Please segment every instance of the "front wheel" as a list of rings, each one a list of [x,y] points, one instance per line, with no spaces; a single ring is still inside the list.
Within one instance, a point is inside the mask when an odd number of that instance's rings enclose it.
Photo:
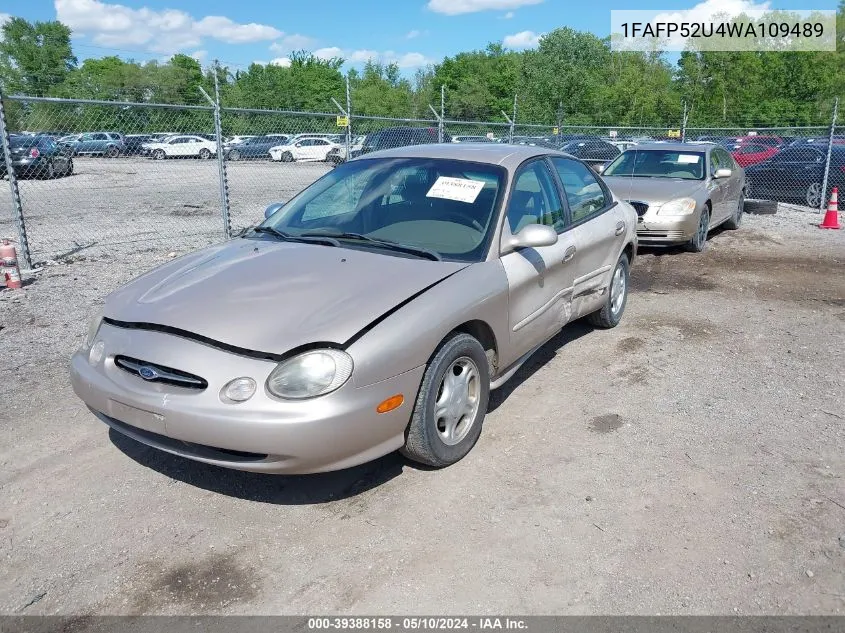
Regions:
[[[401,452],[410,459],[431,466],[439,468],[454,464],[468,454],[478,440],[488,405],[490,388],[489,363],[484,349],[477,339],[465,333],[455,333],[442,342],[429,363],[423,378]]]
[[[588,320],[594,326],[605,329],[613,328],[620,322],[626,306],[629,286],[629,262],[628,257],[624,252],[617,262],[612,275],[607,298],[601,309],[589,315]]]
[[[67,162],[65,173],[66,176],[70,176],[73,174],[74,168],[73,160],[69,158]]]
[[[158,160],[164,160],[166,157],[164,150],[159,149],[154,151],[152,155],[153,159]]]
[[[55,167],[52,161],[49,161],[44,171],[44,177],[49,180],[56,178],[56,174]]]
[[[702,209],[697,229],[695,234],[692,238],[686,245],[687,250],[694,252],[702,252],[705,248],[709,230],[709,225],[710,215],[709,208],[706,207]]]
[[[240,152],[237,150],[232,150],[229,152],[228,159],[231,161],[239,161],[241,157]]]
[[[293,155],[289,152],[284,152],[281,156],[281,161],[284,162],[291,162],[294,160]]]
[[[210,150],[206,148],[202,148],[199,152],[199,158],[202,159],[207,159],[211,158],[211,154],[212,155]]]
[[[119,148],[115,146],[111,146],[107,148],[105,155],[109,158],[114,158],[118,156],[119,154]]]

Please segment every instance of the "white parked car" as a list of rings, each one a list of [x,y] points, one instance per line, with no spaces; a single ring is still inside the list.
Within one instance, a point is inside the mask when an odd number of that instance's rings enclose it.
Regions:
[[[272,147],[268,150],[273,161],[289,162],[298,161],[326,161],[331,151],[341,146],[324,138],[301,138],[297,140],[290,141],[286,144]]]
[[[229,138],[224,141],[224,145],[231,145],[243,143],[247,139],[253,138],[257,135],[236,135]]]
[[[213,157],[217,151],[217,145],[215,141],[211,141],[198,136],[184,135],[178,135],[166,139],[160,142],[147,144],[144,147],[152,158],[160,160],[172,157],[192,157],[206,159]]]
[[[336,140],[337,145],[338,146],[329,151],[326,160],[333,163],[338,164],[346,161],[347,158],[346,153],[345,137],[341,136],[340,140]],[[351,142],[350,149],[353,156],[357,155],[356,152],[360,152],[366,137],[365,135],[360,135],[351,137]]]

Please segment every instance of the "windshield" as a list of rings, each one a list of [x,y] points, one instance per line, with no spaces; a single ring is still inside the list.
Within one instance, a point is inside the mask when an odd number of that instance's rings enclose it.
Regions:
[[[691,151],[629,149],[621,154],[607,166],[603,173],[604,176],[626,176],[631,177],[674,178],[696,180],[704,179],[704,153]]]
[[[354,161],[342,164],[296,196],[262,224],[292,236],[319,232],[338,237],[343,246],[379,250],[379,246],[372,242],[343,238],[342,233],[358,234],[371,238],[432,251],[444,259],[463,261],[479,261],[485,256],[489,240],[494,228],[494,212],[505,177],[505,170],[497,165],[452,160],[423,158],[386,158]]]

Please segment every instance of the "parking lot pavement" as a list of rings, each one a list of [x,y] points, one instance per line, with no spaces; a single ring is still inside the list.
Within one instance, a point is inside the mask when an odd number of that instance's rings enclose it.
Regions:
[[[53,180],[18,179],[30,244],[37,262],[81,249],[88,254],[127,254],[149,250],[151,245],[181,250],[186,246],[199,247],[222,239],[223,227],[217,161],[191,159],[156,161],[140,157],[110,158],[76,157],[74,175]],[[227,164],[231,221],[234,232],[263,220],[263,211],[269,203],[288,199],[331,169],[326,163],[275,163],[268,161],[243,161]],[[15,236],[10,190],[6,181],[0,184],[0,236]]]
[[[481,439],[466,459],[443,471],[419,469],[396,455],[348,471],[309,477],[262,476],[221,470],[156,452],[107,431],[71,394],[66,361],[84,333],[87,317],[108,290],[166,257],[165,251],[86,259],[48,267],[21,292],[0,291],[2,366],[0,421],[6,440],[0,449],[0,612],[21,614],[158,613],[428,613],[842,614],[845,609],[845,485],[845,403],[842,368],[845,364],[845,232],[816,230],[806,214],[785,211],[775,216],[748,216],[740,232],[717,232],[703,255],[646,249],[633,269],[633,293],[621,326],[598,332],[576,322],[545,347],[494,397]]]

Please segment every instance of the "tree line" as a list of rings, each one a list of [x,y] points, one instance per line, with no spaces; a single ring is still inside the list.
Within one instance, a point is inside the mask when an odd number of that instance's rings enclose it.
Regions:
[[[431,118],[429,103],[439,110],[441,90],[444,86],[446,118],[455,120],[502,121],[513,113],[515,95],[517,121],[553,125],[678,126],[686,103],[689,124],[702,127],[828,125],[835,96],[845,97],[845,0],[841,0],[837,16],[838,39],[836,52],[684,52],[671,61],[661,52],[612,52],[609,39],[563,26],[544,35],[535,49],[513,52],[494,42],[482,50],[459,53],[418,71],[411,77],[403,76],[398,66],[370,61],[360,69],[343,70],[344,59],[320,59],[305,50],[291,54],[289,67],[254,63],[245,69],[220,65],[204,68],[192,57],[177,53],[166,62],[141,62],[114,56],[79,60],[72,49],[70,28],[56,21],[32,23],[16,17],[3,24],[0,46],[0,91],[7,94],[172,104],[207,105],[200,88],[212,93],[216,71],[224,107],[334,113],[333,98],[344,104],[349,80],[353,114],[403,118]],[[97,112],[116,126],[149,128],[151,117],[174,117],[173,112],[143,113],[104,108]],[[57,107],[37,106],[45,128],[63,112]],[[197,110],[196,125],[208,125],[208,114]],[[237,129],[238,116],[233,114],[228,122]]]

